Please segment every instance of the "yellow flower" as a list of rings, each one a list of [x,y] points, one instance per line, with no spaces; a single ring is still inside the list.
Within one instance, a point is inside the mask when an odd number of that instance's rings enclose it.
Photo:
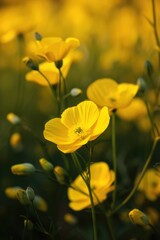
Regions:
[[[90,183],[92,191],[93,198],[94,204],[95,205],[99,204],[99,202],[102,202],[107,198],[107,194],[112,191],[116,188],[112,185],[115,179],[115,174],[113,170],[110,170],[108,164],[104,162],[97,162],[99,163],[95,163],[90,166],[90,170],[91,176]],[[89,192],[85,182],[84,181],[81,176],[80,174],[74,181],[68,189],[68,197],[70,201],[69,205],[73,210],[77,211],[81,210],[85,208],[90,208],[91,204],[89,196]],[[85,173],[86,172],[82,173],[85,174]]]
[[[47,37],[41,39],[43,40],[37,41],[37,48],[36,55],[37,55],[45,59],[50,62],[56,62],[64,59],[71,51],[79,46],[79,40],[75,38],[68,38],[65,40],[61,39],[63,38],[55,37]]]
[[[132,121],[142,119],[142,118],[147,116],[147,110],[145,104],[141,99],[137,97],[138,98],[134,98],[131,103],[127,107],[119,109],[117,112],[117,115],[121,118],[127,121]]]
[[[148,169],[145,174],[140,183],[138,189],[139,191],[143,192],[147,199],[149,199],[151,201],[155,201],[159,196],[160,198],[160,177],[155,169]],[[139,177],[139,175],[136,180],[137,183]]]
[[[42,62],[44,63],[39,64],[39,69],[42,74],[39,73],[39,71],[33,70],[27,73],[26,76],[26,80],[28,81],[32,81],[43,86],[48,86],[48,82],[47,81],[42,75],[43,74],[48,80],[51,85],[55,85],[59,83],[59,78],[60,78],[59,74],[59,70],[57,68],[54,63]],[[71,63],[72,59],[70,58],[65,58],[63,62],[63,66],[61,68],[62,73],[64,77],[66,77],[68,73]]]
[[[70,153],[75,151],[85,144],[89,141],[95,140],[101,133],[103,133],[108,126],[110,118],[107,107],[103,107],[100,111],[94,102],[90,101],[83,101],[76,106],[68,108],[62,113],[61,118],[56,118],[52,119],[46,123],[44,133],[44,137],[48,140],[56,144],[59,150],[65,153]]]
[[[133,98],[136,94],[138,92],[139,86],[135,84],[125,83],[118,84],[117,82],[111,79],[105,78],[101,79],[99,79],[94,82],[90,84],[87,90],[87,95],[89,99],[93,101],[100,107],[106,106],[110,109],[108,110],[115,110],[120,108],[127,107],[130,103]]]
[[[8,187],[5,189],[5,193],[7,197],[13,199],[17,199],[17,192],[21,189],[22,191],[22,188],[17,186],[13,186],[15,187]]]

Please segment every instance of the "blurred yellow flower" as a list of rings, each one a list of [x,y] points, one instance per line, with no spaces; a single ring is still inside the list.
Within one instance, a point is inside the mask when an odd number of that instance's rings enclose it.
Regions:
[[[41,39],[43,40],[37,41],[37,48],[36,55],[37,55],[45,59],[50,62],[56,62],[64,59],[69,53],[80,45],[79,40],[75,38],[68,38],[65,40],[61,39],[63,38],[55,37],[47,37]]]
[[[137,97],[138,98],[134,98],[132,101],[127,107],[123,108],[117,110],[117,115],[124,120],[129,121],[139,120],[140,119],[147,116],[147,111],[145,103],[141,99]]]
[[[155,201],[159,196],[160,198],[160,177],[155,169],[148,169],[145,174],[140,183],[138,189],[139,191],[143,192],[147,199],[149,199],[151,201]],[[139,177],[139,175],[136,180],[137,183]]]
[[[44,137],[48,140],[56,144],[59,150],[65,153],[70,153],[75,151],[85,144],[89,141],[95,140],[99,135],[105,131],[109,124],[110,119],[107,107],[103,107],[100,111],[94,102],[90,101],[83,101],[76,106],[68,108],[62,113],[61,118],[55,118],[50,120],[46,123],[44,133]]]
[[[8,187],[5,189],[5,193],[7,197],[13,199],[17,199],[17,192],[21,189],[22,191],[22,188],[17,186],[13,186],[15,187]]]
[[[88,98],[94,102],[100,107],[106,106],[111,110],[115,110],[121,108],[126,107],[129,105],[133,98],[136,94],[138,92],[139,86],[135,84],[125,83],[118,84],[117,82],[111,79],[107,78],[102,78],[104,79],[99,79],[90,84],[87,90],[87,94]]]
[[[96,205],[103,201],[107,198],[107,194],[114,190],[114,185],[112,185],[115,179],[115,174],[113,170],[110,170],[108,164],[104,162],[99,162],[91,165],[90,168],[91,177],[90,182],[93,197],[94,205]],[[74,181],[68,189],[68,197],[70,201],[69,205],[73,210],[77,211],[81,210],[85,208],[90,208],[91,204],[89,196],[89,192],[85,182],[84,181],[80,174]],[[86,172],[82,173],[85,174],[85,173]]]
[[[134,209],[129,212],[129,217],[132,223],[138,226],[140,226],[144,227],[148,225],[149,225],[149,220],[146,214],[145,214],[141,211],[138,209]]]
[[[60,78],[58,69],[57,68],[54,63],[42,62],[44,63],[39,64],[39,68],[40,72],[35,70],[33,70],[27,73],[26,76],[26,80],[28,81],[32,81],[43,86],[48,86],[48,82],[47,81],[44,77],[45,76],[48,80],[51,85],[55,85],[59,83],[59,78]],[[67,58],[63,61],[63,65],[61,69],[63,76],[66,77],[70,67],[71,63],[71,59]],[[44,76],[41,75],[43,74]]]

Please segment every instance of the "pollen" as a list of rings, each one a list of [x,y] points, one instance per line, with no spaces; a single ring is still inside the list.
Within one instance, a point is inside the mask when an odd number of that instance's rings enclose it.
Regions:
[[[77,135],[81,135],[83,131],[81,127],[77,127],[74,131]]]

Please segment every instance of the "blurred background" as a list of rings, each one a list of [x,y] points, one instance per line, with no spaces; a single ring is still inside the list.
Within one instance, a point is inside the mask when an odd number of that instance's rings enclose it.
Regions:
[[[112,78],[119,82],[130,82],[135,83],[140,76],[147,80],[145,60],[150,60],[157,72],[157,49],[152,28],[148,20],[152,20],[152,10],[151,1],[127,0],[75,0],[0,0],[0,108],[0,166],[1,170],[0,179],[0,239],[23,239],[23,217],[26,213],[26,209],[16,200],[9,199],[5,194],[5,188],[19,185],[25,189],[29,186],[33,187],[36,193],[46,199],[48,206],[47,213],[40,210],[40,215],[45,221],[46,226],[52,222],[54,226],[54,239],[76,239],[91,239],[91,222],[89,212],[75,213],[80,223],[74,227],[64,221],[64,215],[69,211],[66,193],[64,188],[47,180],[44,176],[22,177],[12,175],[10,168],[13,164],[28,162],[32,163],[39,168],[38,160],[43,156],[43,151],[32,135],[18,127],[13,126],[6,120],[6,116],[10,111],[18,114],[25,123],[39,139],[43,139],[43,133],[44,125],[54,114],[55,105],[49,88],[40,86],[35,83],[25,81],[25,74],[29,71],[22,61],[23,57],[30,55],[36,31],[44,37],[75,37],[79,39],[81,44],[79,49],[82,57],[71,68],[67,78],[68,89],[75,87],[82,88],[83,94],[78,98],[70,100],[70,105],[74,105],[86,98],[86,88],[90,83],[99,78],[107,77]],[[124,193],[131,187],[135,179],[135,175],[143,165],[150,148],[151,136],[145,122],[140,126],[135,122],[124,122],[118,118],[117,135],[117,148],[120,170],[119,177],[122,182],[120,190]],[[117,234],[117,239],[138,239],[146,234],[146,239],[151,239],[151,233],[147,233],[140,230],[135,233],[135,229],[128,222],[124,211],[118,215],[114,223]],[[96,147],[95,160],[103,160],[111,163],[111,144],[108,139],[108,142]],[[51,158],[55,165],[63,165],[63,160],[54,145],[48,144]],[[15,133],[19,133],[21,137],[21,148],[15,149],[11,142],[11,136]],[[98,228],[101,232],[100,240],[106,239],[106,228],[100,215]],[[156,225],[159,220],[159,213],[153,203],[146,202],[143,206],[152,208],[151,214],[156,214]],[[28,239],[49,239],[34,231],[32,238],[29,234]],[[155,153],[153,164],[159,161],[159,154]],[[160,6],[160,1],[155,1],[157,13]],[[132,201],[128,207],[132,207],[139,203]],[[88,227],[83,223],[88,221]],[[157,18],[159,24],[160,14]]]

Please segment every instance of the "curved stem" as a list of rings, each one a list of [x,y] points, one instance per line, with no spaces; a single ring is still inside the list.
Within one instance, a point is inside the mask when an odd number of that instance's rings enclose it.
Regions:
[[[151,150],[144,166],[142,170],[138,180],[137,182],[127,197],[109,214],[111,215],[115,213],[116,212],[127,203],[134,194],[136,191],[144,175],[146,170],[150,163],[152,159],[153,154],[155,150],[157,144],[160,139],[160,137],[156,137],[154,140]]]

